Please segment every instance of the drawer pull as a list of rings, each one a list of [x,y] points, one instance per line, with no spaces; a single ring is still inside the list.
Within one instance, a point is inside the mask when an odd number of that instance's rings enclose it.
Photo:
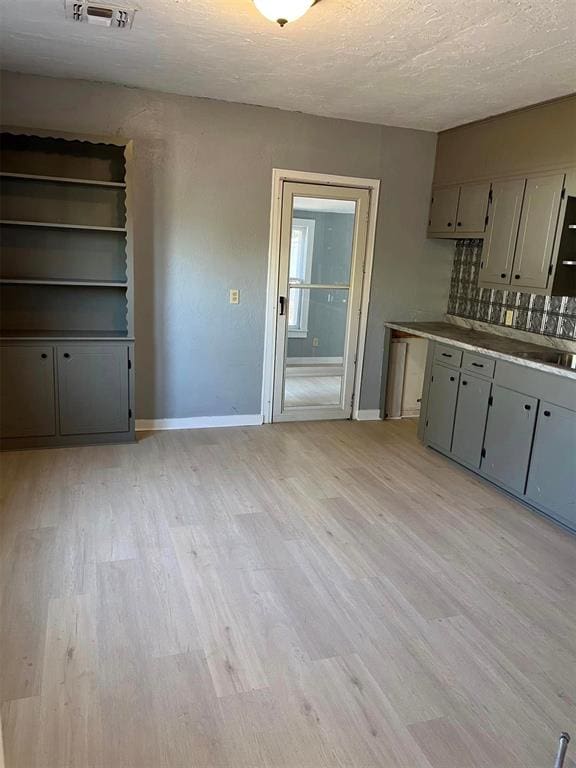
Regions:
[[[544,413],[544,416],[549,417],[551,416],[551,412],[548,410],[546,410],[542,413]]]
[[[483,368],[484,366],[485,365],[477,362],[472,362],[472,365],[475,367]]]
[[[442,354],[441,352],[442,356],[450,358],[452,357],[452,354],[443,352]]]

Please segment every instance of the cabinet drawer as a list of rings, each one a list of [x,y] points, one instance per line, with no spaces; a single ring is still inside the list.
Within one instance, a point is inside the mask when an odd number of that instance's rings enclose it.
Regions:
[[[493,377],[495,368],[495,359],[469,352],[464,352],[462,358],[462,368],[468,371],[480,374],[489,377]]]
[[[436,344],[434,354],[434,361],[443,364],[455,367],[460,367],[462,359],[462,351],[456,348],[442,344]]]

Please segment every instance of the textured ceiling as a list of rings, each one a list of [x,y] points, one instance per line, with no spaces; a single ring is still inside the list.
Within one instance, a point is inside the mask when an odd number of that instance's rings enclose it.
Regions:
[[[177,93],[267,106],[376,123],[438,130],[575,91],[576,79],[576,0],[323,0],[299,20],[282,29],[264,19],[249,0],[138,0],[138,10],[132,31],[107,30],[64,20],[64,0],[2,0],[2,67],[16,71],[105,81]]]

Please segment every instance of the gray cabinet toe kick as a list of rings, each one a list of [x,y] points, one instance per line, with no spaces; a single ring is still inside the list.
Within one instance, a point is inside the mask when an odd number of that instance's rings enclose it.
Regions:
[[[576,383],[574,379],[468,352],[444,343],[430,342],[423,394],[424,409],[422,413],[419,433],[424,443],[488,480],[531,507],[576,533]]]

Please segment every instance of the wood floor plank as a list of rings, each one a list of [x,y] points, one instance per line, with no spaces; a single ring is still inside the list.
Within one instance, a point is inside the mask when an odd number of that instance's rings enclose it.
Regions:
[[[552,764],[559,731],[573,729],[576,718],[576,538],[417,442],[414,422],[311,422],[231,429],[147,433],[132,445],[8,453],[0,456],[0,708],[7,768],[545,768]]]

